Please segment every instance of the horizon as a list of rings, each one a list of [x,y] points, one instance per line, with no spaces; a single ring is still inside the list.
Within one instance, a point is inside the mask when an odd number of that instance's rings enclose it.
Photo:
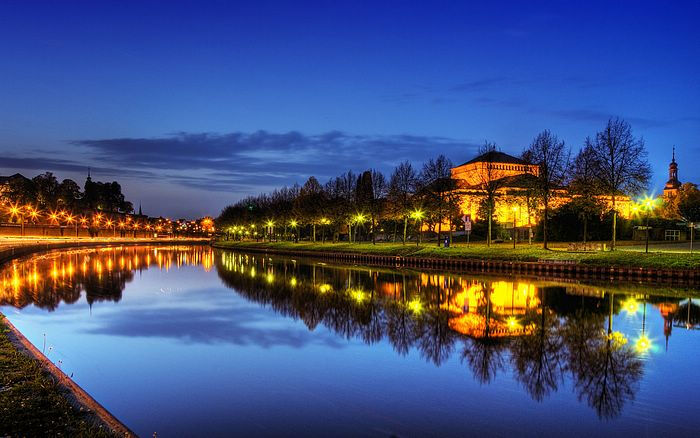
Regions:
[[[645,139],[653,174],[649,192],[661,194],[674,145],[681,182],[700,182],[700,171],[690,164],[700,159],[700,117],[696,103],[700,97],[700,35],[694,29],[700,3],[612,5],[606,3],[535,6],[513,3],[504,9],[446,3],[434,7],[323,3],[303,8],[283,3],[252,6],[215,2],[194,9],[187,1],[162,6],[157,3],[26,3],[3,4],[2,44],[4,48],[0,138],[0,175],[21,173],[29,178],[50,170],[60,179],[71,178],[82,186],[89,166],[96,181],[119,181],[128,200],[152,215],[189,218],[213,215],[236,200],[315,177],[322,183],[339,173],[375,168],[389,175],[394,165],[407,159],[417,166],[442,153],[457,165],[474,157],[484,141],[494,141],[504,152],[516,156],[545,128],[557,135],[576,153],[585,139],[603,128],[608,118],[618,116],[631,123],[635,135]]]

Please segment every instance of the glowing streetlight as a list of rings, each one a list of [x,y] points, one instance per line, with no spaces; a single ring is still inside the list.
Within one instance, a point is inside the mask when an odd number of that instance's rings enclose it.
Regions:
[[[28,208],[29,214],[32,220],[36,222],[37,219],[40,213],[39,212],[39,211],[30,206],[26,207]]]
[[[267,220],[265,224],[267,228],[268,236],[268,241],[272,242],[272,236],[274,232],[274,226],[275,224],[273,220],[269,219],[270,220]],[[264,237],[263,235],[263,239],[264,241]]]
[[[640,202],[640,207],[645,213],[645,226],[646,236],[645,249],[645,253],[648,253],[649,243],[649,216],[651,211],[653,211],[656,206],[656,199],[648,196],[645,196]]]
[[[418,228],[418,238],[416,242],[417,247],[418,245],[422,239],[422,230],[423,220],[425,216],[425,214],[422,210],[418,209],[416,209],[412,212],[411,212],[410,216],[416,223],[417,225],[420,221],[420,224]]]
[[[21,231],[21,236],[24,236],[24,216],[23,207],[16,204],[11,204],[9,208],[9,211],[12,219],[13,218],[17,217],[20,219]]]
[[[296,229],[298,225],[298,221],[294,219],[290,220],[290,225],[294,231],[294,235],[293,233],[295,243],[298,242],[298,234],[296,231]]]
[[[49,218],[52,225],[58,225],[59,214],[57,212],[53,211],[49,213]]]

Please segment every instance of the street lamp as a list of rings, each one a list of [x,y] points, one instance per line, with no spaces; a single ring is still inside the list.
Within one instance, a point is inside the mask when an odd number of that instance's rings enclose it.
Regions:
[[[515,204],[512,208],[513,214],[513,249],[516,249],[516,236],[517,238],[516,229],[516,216],[518,208],[519,207]]]
[[[355,242],[357,242],[357,231],[358,233],[357,226],[362,224],[366,221],[366,217],[362,213],[358,213],[353,217],[353,221],[356,225],[355,234],[354,239],[355,237]]]
[[[420,221],[420,225],[418,228],[418,238],[416,241],[416,245],[418,246],[422,239],[422,227],[423,223],[424,213],[423,211],[419,209],[415,209],[410,215],[411,218],[415,220],[418,225],[419,220]]]
[[[72,214],[66,213],[65,214],[66,227],[72,225],[75,221],[75,225],[76,237],[78,237],[78,229],[77,222]]]
[[[18,217],[20,220],[21,232],[21,236],[24,236],[24,216],[23,207],[16,204],[14,204],[9,207],[9,211],[11,216],[11,218]]]
[[[113,237],[116,237],[116,225],[113,226],[114,222],[113,223],[112,219],[108,219],[106,222],[106,226],[107,228],[112,227],[113,229]]]
[[[272,240],[272,236],[274,231],[274,221],[270,219],[266,223],[267,228],[268,226],[268,239],[271,243]]]
[[[649,245],[649,216],[651,211],[655,208],[656,204],[656,199],[652,198],[648,196],[644,196],[646,197],[641,201],[641,207],[645,212],[645,226],[646,236],[645,249],[645,253],[648,253]]]
[[[296,230],[298,223],[295,219],[293,219],[290,222],[290,226],[293,228],[294,232],[294,239],[295,243],[298,242],[298,236]]]
[[[324,217],[320,219],[321,226],[330,224],[330,220],[327,218]],[[325,227],[322,227],[322,243],[325,243]]]

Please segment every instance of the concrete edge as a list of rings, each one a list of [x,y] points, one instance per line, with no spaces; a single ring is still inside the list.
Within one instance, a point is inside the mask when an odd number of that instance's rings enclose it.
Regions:
[[[109,429],[115,434],[119,436],[130,437],[138,436],[132,431],[78,385],[43,354],[3,315],[2,320],[9,330],[8,337],[13,346],[20,352],[32,358],[38,362],[42,368],[48,372],[59,384],[66,393],[66,398],[72,406],[87,413],[89,419],[98,425],[104,426]]]
[[[650,285],[659,284],[675,284],[687,286],[695,286],[700,284],[700,270],[687,268],[646,268],[611,265],[607,266],[591,264],[530,261],[514,261],[494,259],[482,259],[451,257],[423,257],[377,254],[359,252],[323,251],[301,249],[283,249],[260,246],[234,246],[222,245],[218,242],[212,242],[211,246],[216,249],[273,254],[285,256],[336,260],[342,262],[354,262],[377,266],[386,266],[398,268],[437,269],[448,269],[453,271],[473,273],[484,272],[532,275],[539,277],[543,276],[553,279],[565,279],[574,278],[584,280],[593,278],[620,281],[646,282]]]

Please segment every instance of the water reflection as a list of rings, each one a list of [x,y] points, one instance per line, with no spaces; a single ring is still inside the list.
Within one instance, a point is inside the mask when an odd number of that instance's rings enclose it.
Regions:
[[[542,401],[558,390],[565,380],[569,379],[580,401],[584,401],[602,418],[613,418],[620,415],[626,402],[633,399],[643,375],[644,356],[650,353],[652,345],[645,333],[646,318],[642,318],[642,333],[617,331],[614,326],[615,316],[622,312],[629,315],[635,302],[646,313],[647,306],[656,308],[664,318],[664,332],[667,340],[671,333],[672,322],[683,319],[684,327],[696,327],[699,308],[692,301],[617,292],[594,286],[567,285],[512,279],[477,278],[473,276],[400,271],[331,265],[221,251],[215,259],[218,274],[223,282],[250,300],[272,308],[283,315],[302,320],[311,331],[321,323],[346,339],[360,339],[369,345],[386,339],[398,354],[405,355],[414,347],[423,358],[439,366],[456,353],[478,382],[485,384],[493,382],[500,373],[510,372],[534,401]]]
[[[69,304],[77,302],[84,291],[87,302],[91,305],[97,301],[108,301],[119,302],[127,283],[133,280],[134,272],[156,267],[162,270],[167,270],[185,265],[201,265],[207,270],[211,269],[213,262],[213,253],[209,248],[168,246],[162,247],[134,247],[129,246],[97,249],[53,252],[14,262],[0,273],[0,305],[11,305],[17,308],[22,308],[32,304],[38,307],[52,311],[62,302]]]
[[[72,304],[84,297],[88,303],[117,304],[137,271],[150,269],[164,271],[200,265],[206,272],[215,268],[220,280],[232,290],[222,290],[222,296],[234,293],[257,305],[252,308],[235,308],[215,294],[199,298],[207,304],[199,307],[188,306],[188,296],[172,297],[184,305],[130,307],[130,312],[108,312],[88,332],[133,337],[172,337],[198,344],[223,341],[234,345],[283,346],[298,348],[311,343],[337,348],[345,346],[345,340],[359,340],[368,345],[387,342],[400,357],[416,352],[426,361],[440,367],[452,359],[455,366],[485,386],[509,376],[535,401],[542,402],[565,387],[603,419],[620,417],[627,403],[635,398],[644,374],[645,361],[653,353],[667,349],[674,330],[696,330],[700,323],[700,308],[687,291],[659,290],[653,295],[644,289],[548,282],[524,279],[370,268],[212,250],[208,247],[146,246],[56,252],[15,262],[0,272],[0,304],[21,308],[31,305],[53,312],[61,303]],[[265,326],[265,307],[306,325],[294,331],[284,326]],[[647,320],[652,311],[662,317],[663,327],[648,326]],[[331,330],[319,336],[319,325]],[[655,339],[653,334],[662,334],[665,340]]]

